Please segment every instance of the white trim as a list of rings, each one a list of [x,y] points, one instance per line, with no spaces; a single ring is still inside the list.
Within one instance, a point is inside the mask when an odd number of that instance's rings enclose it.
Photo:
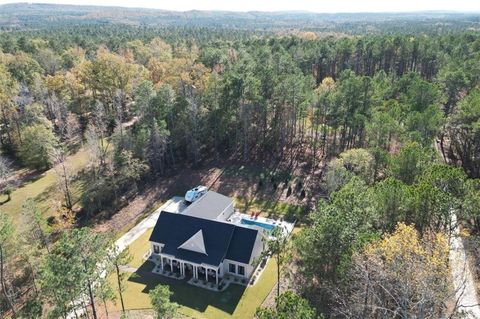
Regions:
[[[236,269],[237,271],[237,266],[236,264],[232,262],[228,262],[228,273],[233,274],[237,274]],[[230,268],[232,265],[234,268],[234,272],[231,271]]]
[[[239,262],[227,259],[225,259],[224,262],[224,269],[225,273],[231,274],[242,278],[250,278],[253,273],[255,268],[254,265],[250,264],[246,264]],[[240,266],[244,267],[244,275],[240,275],[238,272],[238,266]],[[235,273],[230,272],[230,264],[236,265],[235,266]]]
[[[238,265],[238,264],[236,265],[237,271],[237,275],[245,277],[246,275],[246,267],[242,265]],[[240,267],[243,268],[243,274],[241,274],[239,270],[240,270]]]

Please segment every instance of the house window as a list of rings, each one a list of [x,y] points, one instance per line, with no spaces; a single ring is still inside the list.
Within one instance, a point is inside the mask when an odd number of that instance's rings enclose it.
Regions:
[[[153,245],[155,255],[156,254],[158,254],[160,250],[158,245]]]
[[[236,265],[231,263],[229,265],[229,272],[232,273],[236,273]]]
[[[244,266],[238,266],[238,274],[244,276],[245,274],[245,270]]]

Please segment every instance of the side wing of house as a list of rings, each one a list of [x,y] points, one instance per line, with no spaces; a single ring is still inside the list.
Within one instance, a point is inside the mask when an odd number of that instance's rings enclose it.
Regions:
[[[250,278],[257,265],[260,260],[263,250],[263,245],[262,234],[260,230],[249,228],[236,226],[232,238],[230,242],[229,249],[223,263],[223,274],[230,274],[246,278]]]
[[[224,221],[233,214],[234,210],[234,203],[232,198],[223,195],[212,191],[208,191],[207,193],[189,206],[184,210],[183,214],[200,218],[213,220]]]

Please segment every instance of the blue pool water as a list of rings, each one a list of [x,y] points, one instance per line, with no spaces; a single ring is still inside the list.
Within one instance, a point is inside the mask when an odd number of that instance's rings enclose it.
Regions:
[[[255,220],[246,219],[242,218],[241,220],[241,224],[250,225],[254,225],[259,226],[265,229],[270,231],[274,229],[277,226],[269,224],[260,222]]]

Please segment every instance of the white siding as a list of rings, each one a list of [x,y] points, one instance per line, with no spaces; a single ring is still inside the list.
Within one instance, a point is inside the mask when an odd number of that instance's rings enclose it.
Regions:
[[[225,274],[232,274],[241,277],[250,278],[254,269],[251,265],[247,264],[240,263],[238,262],[225,259],[223,263],[223,269],[222,273]],[[238,274],[238,266],[243,266],[245,270],[245,275],[242,275],[244,276]],[[230,264],[234,264],[235,266],[235,273],[231,273],[229,270]]]
[[[164,244],[154,242],[150,242],[151,244],[151,249],[152,253],[155,253],[154,246],[156,246],[154,245],[159,246],[159,252],[161,252],[164,246]]]

